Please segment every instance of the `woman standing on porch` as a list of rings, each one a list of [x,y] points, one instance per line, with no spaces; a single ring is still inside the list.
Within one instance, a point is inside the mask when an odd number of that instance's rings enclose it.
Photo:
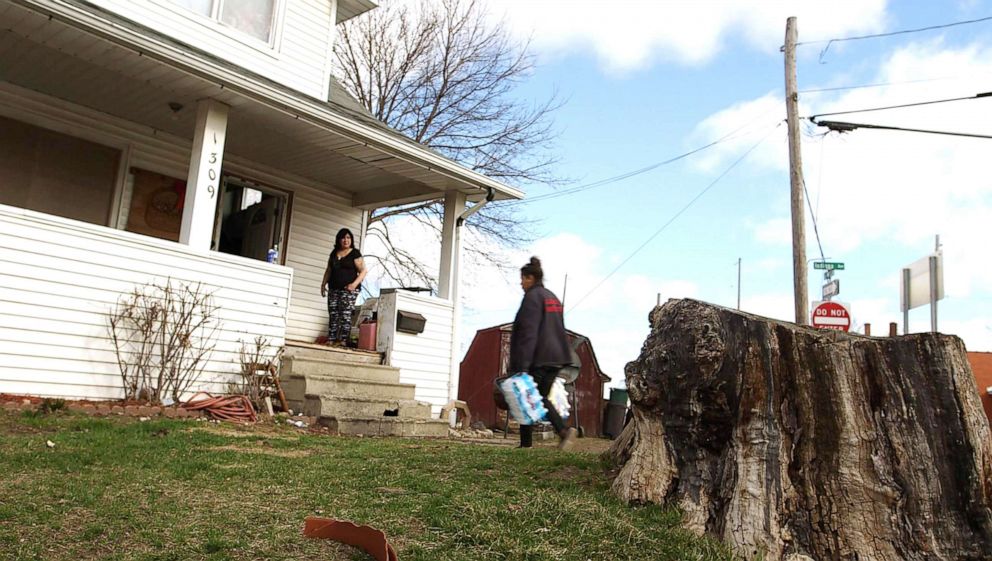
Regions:
[[[354,246],[354,239],[350,229],[342,228],[336,235],[334,247],[329,256],[321,286],[321,295],[327,297],[329,319],[328,330],[328,344],[346,346],[350,335],[352,314],[361,283],[367,272],[359,249]]]

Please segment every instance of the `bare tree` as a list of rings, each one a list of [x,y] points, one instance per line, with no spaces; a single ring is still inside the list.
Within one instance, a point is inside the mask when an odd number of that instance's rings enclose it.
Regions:
[[[343,87],[379,120],[398,131],[473,170],[513,184],[562,182],[551,172],[556,159],[548,150],[556,135],[550,116],[561,105],[555,96],[534,106],[510,97],[514,89],[535,67],[528,43],[513,40],[503,23],[491,18],[480,0],[451,0],[408,2],[392,0],[360,17],[341,24],[335,46],[336,72]],[[389,255],[377,256],[386,276],[398,282],[434,285],[433,267],[427,267],[390,234],[389,222],[405,217],[417,220],[437,231],[441,214],[439,200],[377,210],[370,218],[369,235],[381,240]],[[468,220],[469,229],[504,246],[517,247],[532,242],[531,223],[521,218],[513,207],[494,202]],[[466,244],[469,256],[500,264],[495,252]]]
[[[176,403],[198,382],[216,345],[219,326],[218,309],[213,300],[213,293],[200,283],[189,283],[167,279],[164,284],[150,283],[136,287],[129,294],[121,296],[108,315],[108,329],[118,362],[126,401],[144,396],[156,405],[168,396]]]

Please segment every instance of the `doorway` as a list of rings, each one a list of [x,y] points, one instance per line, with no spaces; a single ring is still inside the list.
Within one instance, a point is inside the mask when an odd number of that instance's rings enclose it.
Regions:
[[[287,211],[289,207],[289,194],[232,175],[223,175],[221,183],[221,195],[218,199],[218,204],[214,235],[213,246],[217,251],[264,261],[270,249],[275,249],[278,253],[278,263],[284,262],[286,232],[288,228]]]

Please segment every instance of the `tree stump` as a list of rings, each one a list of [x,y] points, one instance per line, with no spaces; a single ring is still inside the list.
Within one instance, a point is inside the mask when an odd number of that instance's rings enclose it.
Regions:
[[[686,299],[670,301],[650,312],[651,331],[638,358],[625,368],[634,417],[608,452],[618,467],[612,490],[627,502],[670,504],[682,508],[688,528],[722,538],[744,556],[763,554],[765,559],[866,560],[992,560],[992,441],[962,341],[953,335],[922,334],[891,338],[876,338],[798,326]]]

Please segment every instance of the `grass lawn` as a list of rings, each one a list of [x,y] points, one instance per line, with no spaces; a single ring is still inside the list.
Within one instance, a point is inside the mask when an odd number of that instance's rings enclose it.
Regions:
[[[475,560],[731,560],[725,547],[682,531],[678,512],[657,507],[631,508],[609,495],[604,464],[595,453],[561,453],[551,447],[526,450],[454,441],[336,437],[306,434],[287,426],[246,427],[187,421],[106,419],[60,414],[42,416],[0,412],[0,559],[91,560],[346,560],[371,558],[346,546],[302,538],[303,519],[310,515],[346,519],[384,529],[402,561]]]

